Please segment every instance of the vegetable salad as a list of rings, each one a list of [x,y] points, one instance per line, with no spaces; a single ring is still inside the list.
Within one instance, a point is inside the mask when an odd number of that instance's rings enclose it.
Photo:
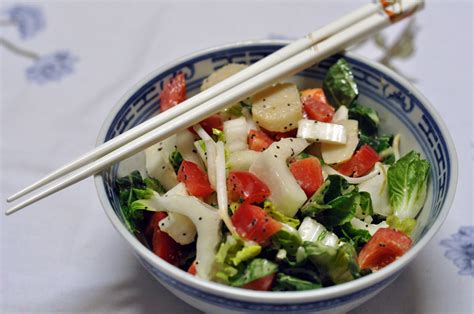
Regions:
[[[283,291],[316,289],[350,281],[379,270],[404,254],[413,243],[409,236],[416,226],[416,218],[424,203],[430,165],[414,150],[401,157],[399,153],[400,135],[379,133],[381,119],[375,110],[362,104],[358,99],[358,89],[349,65],[342,57],[327,72],[322,87],[300,90],[295,84],[284,82],[273,85],[217,114],[146,149],[146,177],[136,171],[116,181],[124,220],[128,228],[157,255],[169,263],[203,279],[245,289]],[[162,112],[186,100],[186,81],[181,72],[166,83],[160,97]],[[202,84],[201,89],[205,90],[246,67],[242,64],[229,64],[212,73]]]

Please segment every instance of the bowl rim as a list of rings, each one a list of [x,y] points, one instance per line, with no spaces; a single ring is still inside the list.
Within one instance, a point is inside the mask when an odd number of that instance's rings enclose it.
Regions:
[[[458,159],[454,143],[446,125],[430,101],[409,81],[385,66],[353,52],[343,52],[348,56],[377,70],[391,77],[409,90],[423,105],[431,115],[445,138],[450,157],[452,170],[452,184],[446,196],[446,200],[438,216],[432,226],[420,240],[405,254],[394,262],[379,271],[353,281],[325,288],[305,291],[279,292],[262,292],[232,287],[195,277],[164,261],[138,241],[126,228],[121,222],[112,207],[107,197],[104,186],[104,182],[101,172],[93,177],[99,199],[106,214],[114,227],[135,251],[142,258],[168,276],[180,282],[193,288],[210,294],[249,302],[278,304],[292,302],[302,303],[324,300],[350,294],[377,284],[402,270],[434,236],[446,218],[454,200],[458,179]],[[119,110],[128,99],[146,83],[161,73],[188,60],[218,51],[235,48],[258,45],[272,45],[276,46],[289,44],[289,40],[250,40],[224,44],[205,49],[192,53],[161,66],[147,75],[132,86],[117,102],[107,116],[98,134],[96,145],[103,143],[109,127]]]

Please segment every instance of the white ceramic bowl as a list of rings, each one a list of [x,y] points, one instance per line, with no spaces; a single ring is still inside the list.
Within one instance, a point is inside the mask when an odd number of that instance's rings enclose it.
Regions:
[[[405,153],[412,149],[419,151],[430,161],[431,167],[427,201],[418,219],[418,226],[414,233],[414,246],[403,256],[393,263],[377,272],[351,282],[317,290],[297,292],[260,292],[230,287],[199,279],[163,261],[137,240],[126,228],[122,221],[114,182],[117,175],[135,169],[143,169],[143,157],[138,155],[96,176],[95,181],[99,196],[106,213],[113,225],[130,246],[141,263],[153,276],[173,293],[193,306],[207,312],[337,312],[347,311],[368,300],[392,282],[433,236],[444,220],[450,208],[455,192],[457,180],[457,159],[453,143],[446,127],[428,100],[408,81],[384,66],[351,53],[346,53],[345,57],[351,65],[359,87],[361,102],[376,109],[381,115],[382,132],[402,134],[401,151]],[[159,110],[159,95],[165,81],[180,71],[186,74],[188,96],[198,92],[202,80],[219,67],[231,62],[250,64],[270,54],[286,43],[278,41],[254,41],[226,45],[206,50],[181,59],[155,71],[133,86],[112,110],[104,123],[99,135],[97,145],[129,129],[154,115]],[[292,79],[301,87],[319,86],[327,69],[339,56],[334,56],[300,73]]]

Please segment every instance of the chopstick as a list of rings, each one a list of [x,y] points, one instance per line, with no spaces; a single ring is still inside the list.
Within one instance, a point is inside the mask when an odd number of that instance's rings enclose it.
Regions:
[[[75,170],[79,169],[76,173],[61,179],[56,183],[32,197],[5,211],[8,215],[101,171],[113,164],[131,156],[178,131],[193,125],[231,104],[239,101],[247,96],[296,73],[318,62],[391,24],[413,13],[424,5],[422,0],[405,0],[393,2],[381,1],[377,4],[369,4],[347,15],[343,18],[281,49],[264,59],[211,88],[160,114],[150,120],[102,145],[69,164],[57,170],[30,186],[8,198],[8,201],[12,201],[42,186]]]
[[[51,182],[56,179],[69,173],[97,159],[165,123],[183,114],[214,97],[218,96],[223,92],[245,81],[309,47],[370,15],[380,11],[384,6],[379,3],[369,3],[320,29],[313,32],[287,46],[280,49],[274,53],[214,86],[188,99],[176,106],[150,119],[128,131],[119,135],[66,165],[52,172],[43,178],[18,192],[7,198],[7,202],[13,201]],[[131,95],[129,93],[120,99],[119,103],[125,102]],[[141,82],[146,82],[148,78],[143,81]]]

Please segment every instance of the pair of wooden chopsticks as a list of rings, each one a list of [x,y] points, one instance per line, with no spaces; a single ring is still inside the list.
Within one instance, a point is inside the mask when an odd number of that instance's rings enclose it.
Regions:
[[[225,80],[145,122],[99,146],[68,164],[54,171],[38,181],[9,197],[6,202],[11,202],[56,180],[57,182],[28,199],[6,210],[8,215],[101,171],[115,163],[133,155],[177,132],[198,123],[207,117],[248,96],[270,85],[299,72],[373,34],[422,8],[424,4],[424,0],[379,0],[364,6],[286,46]]]

